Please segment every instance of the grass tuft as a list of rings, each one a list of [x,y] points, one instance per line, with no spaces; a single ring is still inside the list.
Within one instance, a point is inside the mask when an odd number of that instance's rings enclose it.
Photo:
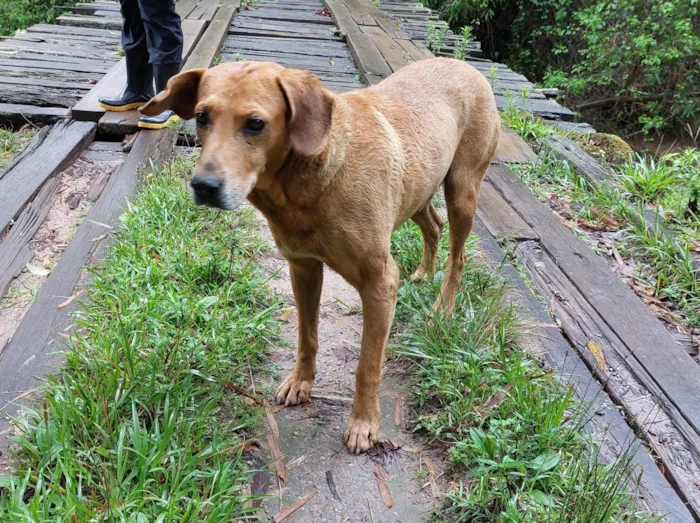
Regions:
[[[251,367],[257,366],[270,343],[276,338],[277,326],[273,316],[278,307],[254,261],[263,245],[256,234],[251,210],[227,213],[192,205],[185,178],[192,169],[192,159],[178,159],[158,172],[147,175],[142,193],[122,217],[106,262],[94,272],[94,283],[78,315],[79,333],[66,350],[66,366],[45,386],[45,398],[37,408],[25,412],[18,421],[21,465],[13,476],[0,479],[0,518],[3,522],[46,521],[232,521],[250,514],[244,487],[249,478],[241,458],[244,437],[253,427],[260,414],[226,391],[227,381],[241,386]]]
[[[430,439],[445,446],[455,487],[445,498],[445,505],[434,515],[437,521],[468,522],[607,522],[611,521],[646,522],[658,520],[635,512],[626,486],[632,472],[630,452],[608,466],[598,459],[598,448],[584,430],[587,408],[575,402],[572,391],[559,384],[544,367],[521,350],[518,334],[526,329],[515,308],[507,287],[499,277],[478,262],[477,240],[473,235],[468,242],[469,257],[455,311],[451,319],[427,313],[438,292],[442,274],[427,282],[417,284],[405,280],[399,292],[396,322],[401,326],[394,337],[393,352],[418,364],[413,388],[417,399],[415,427]],[[417,227],[413,223],[402,226],[393,236],[392,246],[403,276],[410,274],[419,264],[422,241]],[[443,264],[446,251],[444,243],[441,250]]]
[[[4,167],[14,154],[18,152],[30,141],[34,134],[32,131],[20,131],[16,132],[8,129],[4,129],[0,128],[0,170]]]

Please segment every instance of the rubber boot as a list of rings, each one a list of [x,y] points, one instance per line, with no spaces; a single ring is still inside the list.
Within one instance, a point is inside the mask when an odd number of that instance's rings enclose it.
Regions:
[[[155,116],[141,116],[138,123],[138,128],[153,129],[161,129],[167,126],[171,122],[176,122],[179,118],[172,110],[167,110],[160,114]],[[162,91],[166,88],[168,80],[177,74],[180,69],[180,64],[167,64],[163,65],[154,65],[156,89],[158,93]]]
[[[144,105],[154,96],[153,83],[153,68],[148,62],[148,58],[141,60],[127,55],[126,60],[127,84],[122,94],[116,97],[102,97],[97,100],[99,104],[104,110],[119,112],[136,109]]]

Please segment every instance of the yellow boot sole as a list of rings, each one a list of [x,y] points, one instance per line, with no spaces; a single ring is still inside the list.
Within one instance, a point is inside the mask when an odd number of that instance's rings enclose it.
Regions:
[[[162,123],[151,123],[139,121],[137,125],[140,128],[145,129],[158,130],[167,127],[169,123],[179,121],[179,117],[176,115],[172,115],[169,119]]]
[[[98,102],[99,106],[107,111],[112,112],[122,112],[136,109],[145,105],[148,102],[134,102],[129,104],[118,106],[114,106],[106,104],[102,102]]]

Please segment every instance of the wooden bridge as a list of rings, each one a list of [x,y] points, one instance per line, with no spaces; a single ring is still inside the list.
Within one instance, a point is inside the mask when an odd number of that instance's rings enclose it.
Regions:
[[[118,93],[125,81],[125,66],[119,50],[121,21],[117,2],[104,0],[75,6],[54,25],[38,24],[17,35],[0,40],[0,124],[42,126],[25,150],[0,171],[0,294],[10,297],[19,280],[28,278],[37,286],[34,298],[18,304],[11,325],[0,326],[0,449],[9,445],[10,425],[7,419],[22,402],[30,401],[45,375],[54,372],[61,362],[60,345],[71,329],[75,298],[89,281],[85,270],[99,260],[125,204],[136,191],[139,170],[166,161],[187,138],[183,130],[137,131],[137,112],[107,113],[98,106],[97,97]],[[531,161],[536,154],[515,134],[506,130],[483,189],[475,229],[485,256],[511,281],[527,314],[533,319],[533,342],[560,379],[573,385],[580,399],[593,403],[590,427],[608,460],[635,444],[642,506],[667,514],[667,522],[695,522],[700,514],[700,368],[638,297],[509,170],[509,164]],[[407,64],[436,55],[450,56],[460,44],[469,51],[466,61],[493,80],[496,102],[503,109],[512,91],[512,101],[558,127],[590,132],[589,125],[572,123],[575,115],[507,66],[484,59],[478,43],[465,44],[449,30],[436,50],[427,48],[431,28],[444,26],[435,12],[412,0],[386,0],[377,5],[368,0],[266,0],[241,8],[240,0],[181,0],[176,6],[183,20],[185,40],[184,70],[210,66],[218,61],[263,60],[314,72],[330,90],[341,92],[372,86]],[[511,250],[532,281],[527,285],[508,260],[503,248]],[[27,272],[45,252],[53,269]],[[67,215],[69,235],[61,233],[61,222],[51,215],[60,211]],[[604,366],[589,347],[593,341],[606,356]]]

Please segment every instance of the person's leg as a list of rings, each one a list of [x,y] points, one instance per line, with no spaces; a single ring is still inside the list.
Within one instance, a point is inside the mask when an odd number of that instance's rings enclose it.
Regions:
[[[145,29],[149,58],[154,70],[156,92],[160,92],[166,87],[168,80],[179,72],[182,60],[183,46],[183,38],[180,18],[175,9],[175,4],[173,0],[139,0],[139,6]],[[172,111],[166,111],[160,115],[153,117],[141,116],[138,127],[154,129],[159,129],[165,127],[169,121],[178,119]]]
[[[135,109],[143,105],[154,95],[153,86],[153,69],[149,61],[146,33],[137,0],[120,0],[123,20],[122,39],[122,47],[124,51],[126,60],[127,85],[124,90],[119,96],[103,97],[98,100],[100,106],[109,111],[123,111]]]

